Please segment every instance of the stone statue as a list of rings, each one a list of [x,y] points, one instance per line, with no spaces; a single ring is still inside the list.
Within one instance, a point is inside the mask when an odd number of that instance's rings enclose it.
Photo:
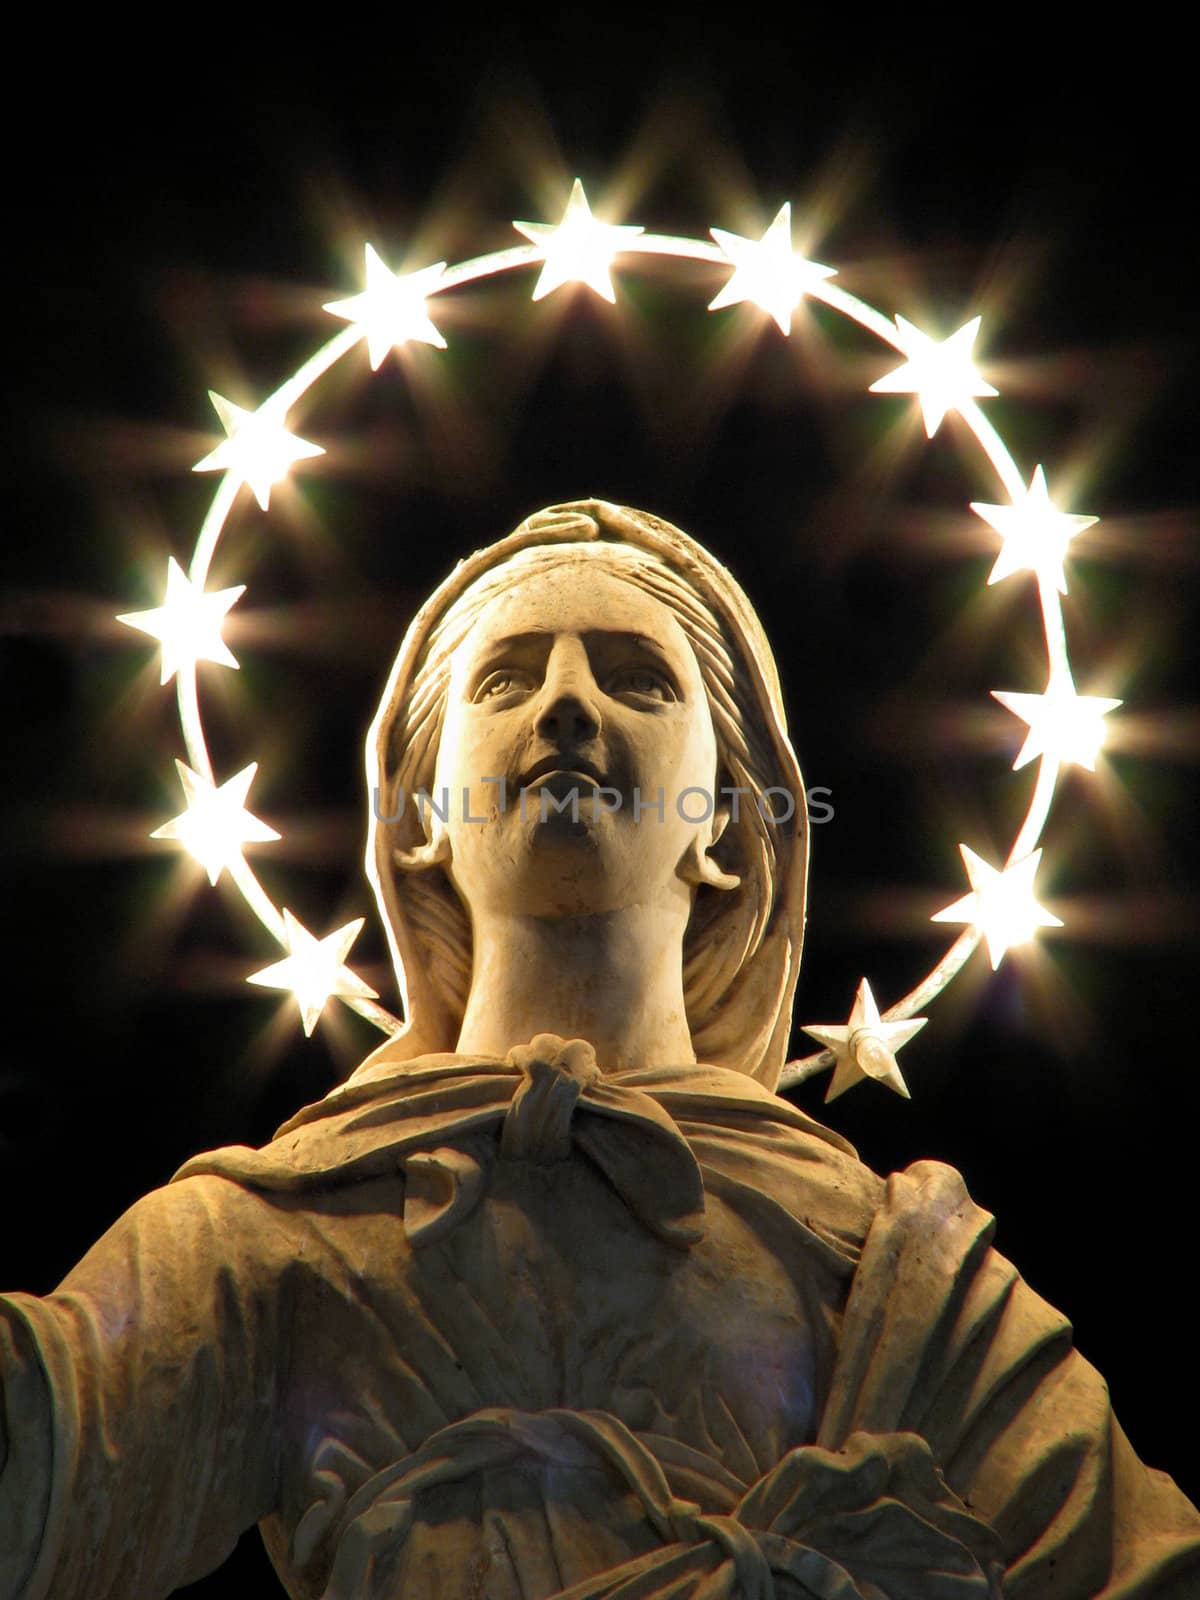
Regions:
[[[591,500],[544,511],[455,570],[410,627],[368,741],[369,870],[404,994],[406,1024],[324,1101],[300,1111],[262,1151],[236,1147],[198,1157],[121,1219],[51,1296],[0,1299],[0,1596],[34,1600],[152,1600],[214,1568],[255,1521],[294,1600],[794,1597],[798,1600],[1122,1600],[1200,1595],[1200,1517],[1167,1477],[1141,1465],[1112,1416],[1102,1378],[1071,1349],[1070,1329],[990,1246],[991,1225],[950,1168],[926,1161],[883,1181],[840,1138],[776,1096],[802,942],[807,851],[802,782],[787,739],[774,663],[751,607],[727,573],[692,540],[654,517]]]

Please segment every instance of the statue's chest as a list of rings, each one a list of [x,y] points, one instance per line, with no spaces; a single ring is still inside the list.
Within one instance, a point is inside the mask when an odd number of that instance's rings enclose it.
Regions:
[[[610,1411],[636,1431],[667,1434],[723,1458],[740,1476],[764,1468],[789,1446],[811,1439],[836,1310],[834,1289],[809,1267],[798,1226],[792,1251],[778,1221],[766,1231],[734,1205],[708,1194],[703,1238],[685,1248],[665,1243],[640,1221],[585,1158],[545,1165],[500,1162],[481,1206],[441,1247],[416,1253],[414,1283],[428,1317],[449,1337],[484,1404]]]

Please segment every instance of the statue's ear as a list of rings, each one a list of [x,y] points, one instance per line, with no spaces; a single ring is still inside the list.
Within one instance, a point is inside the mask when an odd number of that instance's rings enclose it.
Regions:
[[[422,870],[449,862],[451,854],[449,835],[439,830],[434,838],[410,850],[397,848],[392,851],[392,858],[395,866],[402,871],[413,871]]]
[[[736,889],[741,883],[740,877],[723,870],[709,852],[722,836],[730,820],[730,812],[726,806],[715,809],[706,837],[703,825],[698,824],[678,867],[679,875],[689,882],[724,890]]]
[[[427,812],[418,803],[417,812],[424,839],[422,843],[410,848],[397,847],[392,850],[392,859],[395,866],[402,871],[418,871],[448,863],[451,858],[451,846],[449,834],[431,805]]]

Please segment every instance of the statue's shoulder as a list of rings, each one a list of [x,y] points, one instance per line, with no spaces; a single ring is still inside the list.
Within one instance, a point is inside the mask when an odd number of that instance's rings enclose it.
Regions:
[[[394,1174],[407,1152],[501,1119],[512,1092],[512,1075],[500,1062],[440,1053],[360,1071],[320,1100],[298,1110],[262,1148],[236,1145],[198,1154],[183,1165],[170,1181],[174,1184],[198,1176],[219,1176],[247,1188],[275,1193],[304,1192]]]

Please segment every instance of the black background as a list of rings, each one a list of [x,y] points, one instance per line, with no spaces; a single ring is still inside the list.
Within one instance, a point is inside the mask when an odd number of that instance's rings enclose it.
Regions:
[[[1026,475],[1038,461],[1100,525],[1077,542],[1066,616],[1079,688],[1127,700],[1104,771],[1066,780],[1045,838],[1042,895],[1068,926],[992,976],[980,953],[903,1058],[912,1104],[864,1084],[827,1113],[880,1171],[931,1155],[958,1166],[1028,1280],[1071,1317],[1141,1455],[1200,1493],[1188,1436],[1194,1422],[1195,770],[1200,728],[1194,705],[1196,259],[1189,88],[1165,48],[963,40],[875,51],[863,36],[733,39],[733,19],[706,38],[691,22],[638,35],[598,25],[457,35],[454,22],[375,36],[353,16],[310,40],[221,16],[188,47],[108,38],[22,52],[37,92],[7,131],[8,380],[0,695],[4,707],[5,1045],[0,1061],[0,1280],[45,1293],[121,1210],[198,1148],[267,1139],[277,1122],[347,1073],[378,1037],[337,1005],[310,1042],[277,998],[241,980],[278,956],[233,895],[144,835],[181,809],[171,758],[183,752],[171,692],[157,688],[157,650],[111,616],[158,604],[167,552],[185,564],[212,485],[187,470],[217,440],[207,387],[252,405],[333,330],[320,304],[358,289],[363,240],[408,268],[505,246],[512,216],[556,221],[577,173],[594,203],[662,232],[760,231],[790,198],[799,241],[872,304],[944,335],[982,311],[979,359],[1002,396],[985,404]],[[370,385],[358,351],[292,417],[330,452],[263,516],[242,496],[210,581],[250,585],[225,631],[243,669],[202,668],[201,692],[218,772],[261,762],[250,804],[286,837],[253,857],[268,887],[316,932],[368,915],[352,964],[396,1004],[361,870],[363,734],[396,643],[417,601],[455,560],[543,504],[594,493],[674,519],[728,561],[760,609],[779,656],[796,744],[810,783],[832,789],[835,818],[814,831],[809,938],[797,1020],[842,1021],[864,971],[886,1005],[918,978],[945,944],[927,916],[964,892],[957,841],[997,861],[1010,844],[1031,780],[1008,770],[1020,731],[986,691],[1043,687],[1031,585],[984,586],[996,544],[965,503],[1001,498],[957,422],[927,444],[910,400],[866,396],[890,353],[832,314],[799,315],[790,342],[750,307],[707,316],[718,271],[619,267],[617,309],[569,289],[532,308],[529,271],[436,303],[451,348],[389,363]],[[228,1595],[266,1562],[252,1533],[225,1570],[190,1592]]]

